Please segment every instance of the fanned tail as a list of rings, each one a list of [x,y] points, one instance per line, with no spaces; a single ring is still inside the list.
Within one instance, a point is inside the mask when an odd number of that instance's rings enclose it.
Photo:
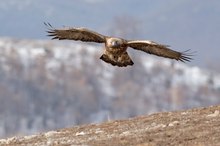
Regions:
[[[134,64],[130,57],[127,53],[128,52],[124,52],[124,53],[120,55],[114,56],[114,54],[104,54],[99,58],[102,60],[113,65],[114,66],[125,67],[129,65],[133,65]]]

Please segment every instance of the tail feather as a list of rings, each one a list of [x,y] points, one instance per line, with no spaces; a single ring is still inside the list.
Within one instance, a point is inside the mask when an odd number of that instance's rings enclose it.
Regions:
[[[127,53],[128,52],[124,52],[124,53],[120,55],[108,54],[104,54],[99,58],[102,60],[113,65],[114,66],[125,67],[129,65],[133,65],[134,64],[130,57]]]

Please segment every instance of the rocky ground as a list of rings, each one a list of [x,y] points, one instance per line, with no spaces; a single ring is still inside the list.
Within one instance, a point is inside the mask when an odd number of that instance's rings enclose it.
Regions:
[[[197,145],[202,146],[213,145],[220,145],[220,106],[211,106],[213,107],[202,108],[183,111],[158,113],[146,116],[137,117],[125,120],[110,121],[105,123],[99,124],[92,124],[57,130],[39,134],[21,137],[14,137],[0,140],[0,145],[90,145],[94,145],[95,146],[100,145],[123,146],[134,145],[138,146],[171,145]]]

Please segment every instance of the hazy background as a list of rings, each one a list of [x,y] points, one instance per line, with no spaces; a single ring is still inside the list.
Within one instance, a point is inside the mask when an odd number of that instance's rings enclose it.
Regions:
[[[2,0],[0,4],[0,22],[1,20],[0,36],[4,36],[20,38],[49,39],[45,37],[45,27],[43,26],[43,22],[49,22],[56,27],[69,26],[81,26],[90,28],[107,35],[113,34],[112,29],[111,28],[115,25],[115,21],[119,19],[131,19],[128,21],[125,20],[128,26],[132,23],[138,23],[138,29],[135,36],[126,36],[132,39],[148,39],[167,44],[178,50],[182,50],[191,49],[198,52],[195,58],[195,60],[190,64],[208,67],[214,66],[219,67],[218,63],[220,51],[219,47],[220,35],[220,2],[216,0],[209,1],[205,0],[159,0],[155,1],[147,0],[76,0],[67,0],[63,1],[57,0],[24,0],[20,1],[14,0]]]
[[[94,123],[117,119],[121,119],[163,111],[181,110],[190,108],[220,104],[220,67],[219,63],[220,19],[220,1],[214,0],[209,1],[205,0],[112,0],[13,0],[2,0],[0,4],[0,108],[0,138],[15,135],[22,135],[68,127],[81,124]],[[196,52],[193,61],[185,64],[175,61],[161,58],[129,49],[128,52],[135,63],[133,67],[122,68],[114,67],[100,60],[101,50],[103,46],[98,44],[69,41],[56,41],[46,37],[44,22],[49,22],[56,28],[65,26],[86,27],[104,34],[122,37],[129,39],[147,39],[170,45],[173,49],[181,51],[189,49]]]

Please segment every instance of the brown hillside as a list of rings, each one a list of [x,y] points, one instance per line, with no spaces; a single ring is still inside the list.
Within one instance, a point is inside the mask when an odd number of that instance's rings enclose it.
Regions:
[[[197,145],[201,146],[212,145],[220,145],[220,106],[214,106],[210,107],[176,112],[170,112],[158,113],[147,116],[137,117],[132,119],[112,121],[100,124],[95,124],[80,126],[52,131],[35,135],[28,136],[22,137],[14,137],[0,140],[0,145],[93,145],[98,146],[96,145],[126,146],[130,145],[143,146],[166,145]]]

